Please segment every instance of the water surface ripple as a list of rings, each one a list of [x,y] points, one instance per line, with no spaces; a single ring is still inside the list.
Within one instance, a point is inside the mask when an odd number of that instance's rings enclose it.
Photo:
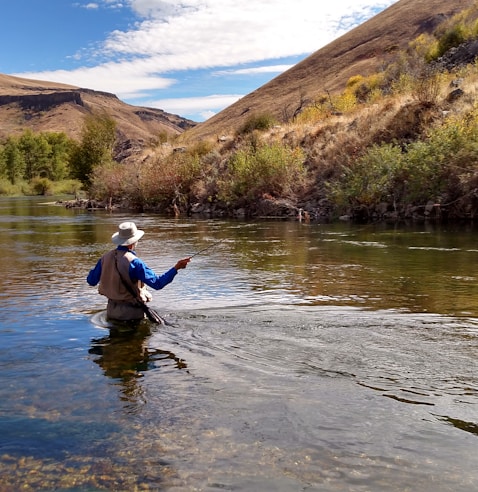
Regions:
[[[196,256],[174,283],[154,295],[153,303],[169,324],[157,327],[144,322],[135,332],[113,326],[104,319],[105,300],[86,284],[85,276],[100,255],[111,247],[110,236],[128,215],[82,212],[43,204],[37,199],[0,199],[0,235],[4,253],[0,295],[2,313],[0,325],[0,490],[65,491],[283,491],[478,491],[478,301],[475,270],[477,231],[473,228],[424,225],[372,226],[301,224],[296,222],[172,219],[149,214],[137,214],[133,219],[147,232],[137,251],[156,271],[164,271],[179,258],[221,240],[205,254]]]

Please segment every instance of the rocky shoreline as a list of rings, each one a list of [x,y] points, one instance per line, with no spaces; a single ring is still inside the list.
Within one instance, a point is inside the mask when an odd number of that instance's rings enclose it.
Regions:
[[[296,220],[307,222],[329,222],[340,221],[363,222],[373,222],[428,221],[443,222],[451,220],[472,220],[476,218],[471,211],[459,217],[449,217],[447,208],[438,203],[429,202],[425,205],[417,206],[408,206],[403,210],[394,210],[390,204],[383,203],[372,210],[366,209],[357,209],[338,216],[325,200],[318,204],[314,202],[304,203],[302,207],[298,207],[289,200],[264,198],[257,201],[254,207],[248,208],[225,209],[209,204],[196,203],[184,210],[173,207],[167,209],[151,207],[134,207],[127,203],[117,204],[111,204],[93,199],[81,198],[76,198],[71,200],[60,200],[54,203],[69,208],[77,208],[91,211],[100,210],[106,210],[112,212],[122,212],[126,211],[160,213],[178,217],[236,218],[241,219],[260,218],[269,219]]]

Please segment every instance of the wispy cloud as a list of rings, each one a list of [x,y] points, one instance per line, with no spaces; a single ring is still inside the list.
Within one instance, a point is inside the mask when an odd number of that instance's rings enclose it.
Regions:
[[[184,112],[193,110],[201,114],[205,114],[212,115],[220,109],[228,106],[240,99],[243,95],[210,95],[205,97],[177,98],[151,100],[146,102],[146,106],[161,108],[168,112],[175,114],[184,114]]]
[[[221,70],[213,72],[213,75],[217,76],[230,75],[234,76],[243,75],[249,75],[271,73],[281,73],[287,70],[293,66],[291,65],[273,65],[269,66],[263,66],[240,69]]]
[[[135,21],[128,30],[111,31],[102,42],[89,52],[89,66],[68,71],[64,70],[16,74],[25,77],[62,82],[114,93],[126,101],[150,98],[153,92],[181,86],[181,74],[191,70],[210,71],[209,76],[214,78],[237,75],[254,77],[260,74],[279,73],[291,67],[280,62],[309,55],[378,11],[392,4],[395,0],[339,0],[318,4],[316,0],[297,0],[293,2],[278,0],[258,0],[246,3],[235,0],[185,0],[179,3],[175,0],[126,0],[122,3],[110,0],[82,4],[87,8],[115,8],[129,9]],[[194,107],[196,98],[180,97],[175,105],[170,98],[158,98],[164,110],[169,103],[180,110],[187,101]],[[219,96],[206,95],[203,114],[209,102]],[[232,96],[223,96],[227,101]],[[82,58],[88,51],[82,51]]]
[[[149,92],[153,91],[167,89],[177,82],[173,79],[159,76],[142,67],[141,60],[129,63],[108,63],[91,68],[85,67],[69,71],[65,70],[46,71],[41,73],[27,72],[20,74],[23,77],[40,80],[60,82],[85,88],[93,88],[100,91],[111,92],[126,100],[136,98],[142,97]],[[135,66],[139,69],[135,70]]]

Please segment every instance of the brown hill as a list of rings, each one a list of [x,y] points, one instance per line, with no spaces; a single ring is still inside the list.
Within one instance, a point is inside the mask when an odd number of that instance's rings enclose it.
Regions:
[[[82,129],[84,115],[94,112],[106,112],[117,122],[118,142],[117,158],[121,160],[138,152],[150,143],[158,140],[160,134],[165,132],[171,136],[179,135],[186,129],[193,127],[196,123],[178,116],[167,113],[159,109],[148,108],[129,105],[119,100],[114,94],[86,89],[59,83],[32,80],[0,74],[0,139],[13,135],[22,133],[26,128],[38,132],[48,131],[57,132],[64,132],[72,138],[78,139]]]
[[[193,140],[208,137],[216,137],[236,131],[252,114],[272,114],[280,121],[284,122],[288,120],[305,105],[309,104],[321,94],[339,92],[343,90],[348,79],[355,75],[367,75],[377,71],[400,50],[406,48],[409,42],[422,33],[430,33],[443,20],[473,4],[473,0],[462,0],[454,2],[447,0],[400,0],[384,11],[332,42],[268,83],[246,96],[208,120],[185,132],[181,138]]]
[[[0,139],[12,134],[18,134],[29,128],[35,131],[63,131],[73,138],[79,138],[85,115],[93,111],[105,111],[113,117],[117,123],[119,141],[116,158],[120,160],[140,153],[165,132],[172,136],[182,135],[185,140],[193,141],[205,138],[215,138],[235,131],[253,114],[273,114],[279,121],[286,122],[303,107],[325,92],[342,92],[348,79],[354,75],[366,75],[377,70],[420,33],[430,32],[447,17],[473,4],[473,0],[461,0],[457,3],[446,0],[401,0],[384,11],[316,52],[290,69],[201,124],[165,112],[159,109],[132,106],[121,101],[113,94],[53,82],[37,81],[0,74]]]

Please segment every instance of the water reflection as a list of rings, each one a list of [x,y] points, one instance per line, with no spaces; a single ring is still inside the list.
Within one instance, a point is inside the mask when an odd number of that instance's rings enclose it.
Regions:
[[[102,368],[105,375],[119,382],[120,386],[120,398],[127,406],[130,412],[138,411],[138,406],[146,403],[141,385],[138,380],[143,377],[145,371],[153,369],[160,369],[165,366],[172,366],[179,370],[187,368],[186,362],[169,351],[150,347],[148,343],[153,332],[152,324],[146,320],[139,322],[131,322],[108,324],[108,335],[92,339],[88,353],[96,357],[92,360]],[[96,321],[105,315],[104,311],[96,317]]]
[[[452,418],[447,416],[445,416],[440,419],[448,423],[461,430],[474,434],[478,436],[478,425],[475,423],[461,420],[461,419]]]
[[[189,255],[221,240],[216,246],[197,256],[179,280],[158,293],[153,304],[166,318],[174,317],[175,326],[156,327],[143,322],[137,329],[117,329],[99,320],[106,300],[85,283],[85,276],[98,257],[111,247],[111,235],[128,215],[79,212],[16,200],[0,202],[0,222],[4,269],[0,284],[0,434],[0,490],[214,490],[363,490],[465,492],[477,489],[476,455],[478,384],[478,278],[475,269],[477,227],[449,230],[426,226],[356,227],[349,224],[318,225],[279,221],[176,220],[142,213],[134,218],[148,232],[141,244],[141,256],[155,269],[167,268],[178,256]]]

